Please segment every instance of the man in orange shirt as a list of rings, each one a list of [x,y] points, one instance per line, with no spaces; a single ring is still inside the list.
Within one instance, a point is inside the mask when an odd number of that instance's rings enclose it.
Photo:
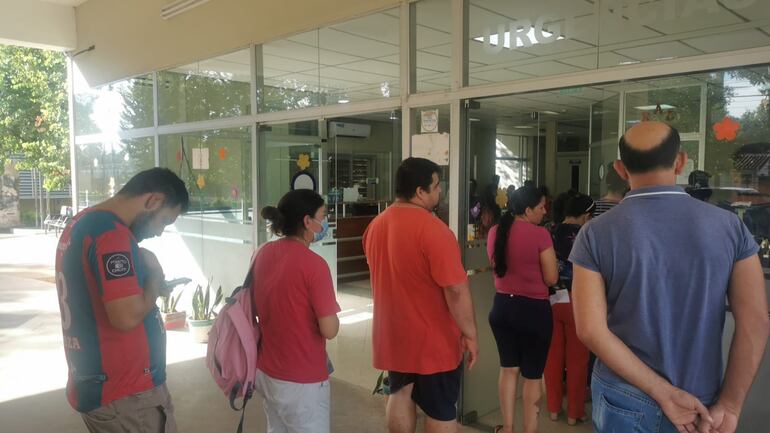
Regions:
[[[468,352],[468,369],[472,368],[477,358],[478,350],[474,309],[465,271],[461,261],[458,242],[447,226],[430,212],[438,205],[441,192],[438,165],[426,159],[408,157],[396,172],[396,202],[373,220],[364,234],[363,243],[371,274],[374,302],[373,335],[373,364],[375,368],[388,371],[391,392],[386,411],[389,431],[393,433],[413,433],[416,427],[415,404],[427,414],[425,429],[428,433],[457,431],[456,406],[459,395],[463,353]]]

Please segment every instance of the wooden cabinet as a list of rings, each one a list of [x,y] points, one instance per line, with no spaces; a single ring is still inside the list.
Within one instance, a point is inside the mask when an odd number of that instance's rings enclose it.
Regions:
[[[375,216],[356,216],[338,219],[336,228],[337,250],[337,281],[342,282],[351,281],[368,278],[369,271],[364,252],[362,242],[364,232]]]

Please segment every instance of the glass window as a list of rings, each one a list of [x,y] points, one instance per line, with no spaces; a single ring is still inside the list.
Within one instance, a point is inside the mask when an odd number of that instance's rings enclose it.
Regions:
[[[190,195],[190,204],[188,212],[177,219],[174,225],[166,230],[162,237],[153,241],[168,274],[189,277],[196,283],[205,286],[211,280],[214,291],[220,284],[225,295],[242,283],[253,248],[252,217],[252,178],[251,127],[233,128],[159,136],[160,166],[170,168],[185,182]],[[189,300],[189,291],[184,297]]]
[[[98,203],[111,197],[122,188],[125,183],[134,175],[140,171],[154,167],[155,163],[153,136],[140,138],[83,144],[77,143],[76,157],[78,186],[78,207],[82,209]]]
[[[251,113],[250,81],[251,73],[249,49],[163,71],[158,73],[158,118],[161,125],[190,122],[248,115]]]
[[[471,0],[469,6],[469,84],[474,85],[539,77],[729,51],[770,45],[770,10],[762,0],[731,0],[720,2],[713,0],[663,0],[657,1],[635,0],[599,0],[592,2],[564,2],[557,0],[543,0],[535,2],[528,0]]]
[[[535,2],[528,0],[471,0],[469,6],[469,85],[476,85],[561,74],[596,68],[598,35],[596,13],[592,4],[588,2],[565,2],[557,0],[543,0]]]
[[[416,49],[416,91],[425,92],[447,89],[451,88],[451,56],[452,52],[451,41],[452,9],[450,0],[422,0],[416,4],[416,33],[415,37]]]
[[[651,2],[640,0],[602,0],[600,4],[600,46],[599,67],[605,67],[693,56],[770,45],[770,34],[767,30],[770,25],[770,9],[764,0],[690,1],[674,1],[670,0]]]
[[[152,75],[144,75],[91,89],[75,64],[73,75],[74,85],[74,95],[75,135],[84,135],[115,132],[121,130],[149,127],[154,126],[153,111],[153,86]]]
[[[264,44],[262,50],[261,74],[258,70],[260,109],[263,113],[394,97],[399,96],[399,9],[393,9],[370,15]]]
[[[251,195],[251,133],[249,127],[236,128],[167,135],[159,137],[160,159],[160,166],[167,167],[176,172],[185,182],[190,192],[190,210],[187,216],[199,215],[209,220],[233,223],[250,224],[252,220]]]
[[[319,59],[320,54],[318,39],[319,34],[318,30],[312,31],[262,45],[262,53],[263,57],[261,68],[257,70],[259,87],[258,94],[261,112],[270,112],[321,106],[319,98],[320,94]]]

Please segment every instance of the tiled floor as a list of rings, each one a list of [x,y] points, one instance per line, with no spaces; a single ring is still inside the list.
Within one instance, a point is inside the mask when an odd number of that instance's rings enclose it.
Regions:
[[[380,372],[371,367],[371,330],[372,308],[371,289],[369,280],[362,280],[338,284],[338,301],[342,309],[340,316],[341,326],[339,335],[336,339],[328,343],[327,350],[336,368],[334,375],[337,379],[368,389],[373,389],[376,379]],[[548,418],[544,408],[541,414],[540,433],[592,432],[591,423],[583,423],[576,426],[568,426],[563,414],[558,421],[554,422]],[[486,430],[502,422],[501,413],[497,410],[479,417],[477,425],[480,429]],[[517,430],[521,431],[521,407],[517,411]],[[490,373],[497,376],[497,370]],[[496,393],[496,388],[489,392]],[[590,403],[587,408],[590,414]]]

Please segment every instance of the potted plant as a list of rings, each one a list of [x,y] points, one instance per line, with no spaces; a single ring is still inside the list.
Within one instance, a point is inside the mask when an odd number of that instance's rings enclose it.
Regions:
[[[192,298],[192,314],[188,320],[189,330],[194,341],[200,343],[206,343],[208,339],[208,334],[212,326],[216,315],[215,309],[223,300],[221,284],[217,290],[211,303],[211,280],[209,280],[205,289],[201,285],[197,285]]]
[[[384,397],[386,407],[390,393],[390,385],[389,378],[383,370],[379,375],[376,382],[372,395],[383,395]]]
[[[173,292],[165,296],[159,296],[161,314],[165,329],[168,330],[183,328],[185,326],[186,316],[186,311],[177,311],[177,306],[182,294],[182,291],[180,291],[174,296]]]

